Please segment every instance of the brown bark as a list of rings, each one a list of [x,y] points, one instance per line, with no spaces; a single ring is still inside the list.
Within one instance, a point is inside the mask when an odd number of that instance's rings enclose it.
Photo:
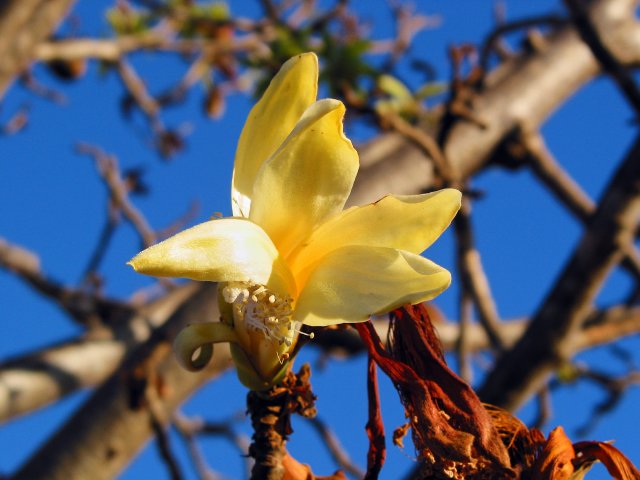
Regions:
[[[514,132],[525,126],[536,130],[550,114],[601,72],[600,65],[588,46],[583,42],[573,26],[566,25],[547,38],[543,49],[519,55],[507,61],[487,76],[486,86],[473,101],[473,115],[484,122],[485,128],[464,120],[457,121],[450,131],[442,148],[446,159],[463,180],[487,165],[496,149]],[[372,202],[389,193],[410,194],[433,188],[434,180],[432,164],[418,148],[398,133],[386,133],[361,148],[361,168],[349,204],[354,205]],[[599,0],[590,4],[589,15],[594,20],[598,32],[615,57],[625,66],[634,66],[640,62],[640,25],[634,13],[634,2],[629,0]]]
[[[175,409],[194,391],[229,365],[230,356],[226,345],[216,347],[212,361],[206,369],[197,373],[188,373],[175,362],[170,346],[170,341],[180,327],[187,323],[213,319],[219,316],[215,286],[211,284],[200,284],[198,290],[168,321],[166,325],[154,333],[151,339],[133,352],[124,363],[91,397],[22,467],[13,478],[34,480],[107,479],[114,478],[131,460],[153,435],[153,418],[165,424]]]
[[[2,98],[15,78],[27,68],[33,60],[37,46],[51,36],[75,0],[6,0],[0,3],[0,98]]]
[[[552,370],[576,352],[573,337],[592,310],[592,303],[610,269],[621,261],[625,252],[633,242],[640,213],[640,142],[639,138],[612,179],[585,233],[570,260],[535,315],[521,340],[499,360],[487,378],[479,393],[483,401],[509,409],[515,409],[542,387]]]

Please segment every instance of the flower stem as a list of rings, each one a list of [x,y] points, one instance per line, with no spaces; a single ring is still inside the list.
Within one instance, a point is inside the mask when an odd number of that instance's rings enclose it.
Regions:
[[[283,479],[285,472],[282,461],[286,454],[285,444],[288,437],[292,432],[290,418],[292,413],[297,413],[303,416],[311,418],[315,416],[315,397],[311,391],[309,366],[305,364],[296,375],[290,371],[281,384],[273,387],[266,391],[249,391],[247,398],[247,405],[254,431],[252,443],[248,454],[256,460],[251,473],[251,479],[278,480]]]

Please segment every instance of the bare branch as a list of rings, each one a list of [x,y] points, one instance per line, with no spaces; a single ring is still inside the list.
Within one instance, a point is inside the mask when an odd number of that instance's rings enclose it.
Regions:
[[[140,108],[143,113],[147,116],[155,132],[162,132],[164,128],[158,116],[160,109],[160,105],[153,96],[148,93],[145,83],[138,75],[133,67],[129,63],[122,59],[117,64],[118,72],[125,88],[131,97]]]
[[[611,412],[617,407],[631,387],[640,384],[640,371],[635,369],[620,376],[616,376],[583,366],[578,366],[576,372],[578,379],[583,379],[588,380],[598,385],[604,389],[606,393],[605,398],[594,407],[594,410],[588,421],[578,429],[578,434],[581,436],[587,435],[607,413]]]
[[[613,79],[618,85],[626,97],[628,102],[636,112],[636,116],[640,116],[640,92],[632,76],[628,71],[608,48],[596,27],[595,22],[592,21],[588,13],[579,0],[563,0],[570,11],[575,25],[581,37],[587,44],[602,67]],[[634,15],[632,10],[629,14]]]
[[[539,132],[525,130],[520,137],[522,144],[525,149],[535,173],[538,177],[575,216],[583,222],[587,221],[596,209],[595,203],[580,186],[562,167],[547,148],[544,139]]]
[[[455,182],[459,175],[449,165],[435,139],[421,129],[411,124],[405,120],[399,115],[392,112],[387,112],[380,117],[381,124],[385,127],[390,128],[402,135],[421,150],[425,156],[425,161],[431,160],[437,176],[446,182]]]
[[[94,59],[109,62],[117,62],[122,59],[128,54],[141,50],[149,50],[163,52],[172,52],[182,54],[192,54],[200,52],[205,48],[211,56],[229,53],[238,53],[242,52],[264,54],[267,49],[263,38],[256,34],[250,34],[234,38],[230,41],[219,41],[195,39],[174,39],[161,32],[151,31],[136,35],[126,35],[111,39],[103,39],[81,38],[49,41],[40,43],[35,50],[35,56],[37,60],[47,62],[55,60],[71,61],[82,59]]]
[[[151,424],[156,437],[156,440],[160,456],[165,464],[172,480],[181,480],[184,478],[181,472],[181,468],[172,448],[168,433],[166,430],[166,426],[160,417],[159,419],[152,407],[149,407],[149,411],[151,419]]]
[[[173,415],[173,424],[184,439],[187,444],[192,460],[197,470],[201,480],[214,480],[218,476],[209,468],[197,442],[197,434],[214,434],[222,435],[230,440],[239,451],[241,456],[245,457],[245,471],[243,476],[247,478],[253,464],[252,460],[248,456],[248,451],[250,443],[247,438],[234,432],[231,425],[231,420],[214,426],[199,418],[188,418],[179,412]]]
[[[500,320],[495,302],[492,295],[490,286],[482,265],[479,252],[475,248],[470,216],[471,208],[469,197],[465,196],[460,210],[454,220],[454,224],[457,243],[458,266],[463,290],[468,292],[476,306],[481,324],[485,328],[495,350],[500,352],[503,348],[503,341],[500,336]]]
[[[529,132],[525,130],[520,137],[534,171],[541,180],[572,213],[583,223],[587,223],[596,209],[594,202],[569,175],[555,159],[546,147],[544,140],[538,132]],[[640,280],[640,253],[633,245],[629,245],[626,252],[626,256],[622,264],[636,280]]]
[[[364,478],[365,472],[357,465],[353,463],[348,454],[333,431],[329,427],[327,424],[317,417],[307,419],[309,422],[320,436],[325,446],[326,446],[335,462],[339,467],[357,478]]]
[[[149,340],[134,351],[123,364],[91,397],[22,467],[15,475],[15,479],[79,480],[88,478],[105,480],[113,478],[127,465],[153,433],[148,411],[139,404],[145,399],[139,395],[147,388],[158,388],[158,397],[166,419],[170,418],[170,413],[191,393],[206,381],[219,374],[230,365],[230,353],[225,344],[216,347],[212,361],[204,371],[187,375],[174,359],[168,343],[178,329],[187,323],[213,319],[219,316],[214,285],[200,283],[195,294],[176,311],[162,328],[156,331]],[[168,384],[172,388],[162,388]]]
[[[542,386],[553,369],[561,362],[569,358],[575,352],[574,335],[580,328],[593,308],[591,303],[610,270],[623,258],[623,253],[633,242],[640,212],[640,137],[632,147],[608,186],[597,210],[569,262],[533,318],[526,333],[516,345],[500,359],[480,390],[480,396],[488,403],[514,410]]]
[[[66,287],[49,278],[40,270],[39,259],[35,254],[22,247],[10,243],[0,237],[0,266],[11,271],[45,297],[53,300],[73,318],[81,324],[98,326],[105,324],[116,323],[123,318],[127,318],[133,311],[131,306],[117,300],[106,299],[82,290]]]
[[[98,148],[87,144],[78,144],[75,149],[80,153],[92,156],[95,160],[99,172],[103,180],[108,188],[112,199],[116,207],[122,211],[125,217],[137,231],[141,238],[143,245],[146,247],[153,245],[156,241],[156,235],[149,225],[146,219],[142,214],[129,200],[129,190],[125,181],[121,176],[117,160],[114,156],[107,154]]]
[[[196,289],[194,284],[189,284],[172,291],[149,305],[140,308],[128,319],[123,321],[112,330],[99,329],[79,339],[66,342],[26,355],[3,361],[0,365],[0,423],[45,406],[80,388],[94,387],[110,376],[133,346],[149,339],[154,329],[160,327],[167,319]]]
[[[29,65],[33,59],[37,45],[50,36],[73,3],[73,0],[7,0],[0,3],[0,98],[2,98],[16,76],[21,74]]]
[[[459,322],[458,335],[455,348],[456,356],[458,363],[458,368],[460,375],[467,383],[471,384],[473,379],[472,368],[469,357],[469,332],[472,321],[472,316],[473,304],[471,296],[468,290],[463,288],[460,293],[459,303]]]
[[[497,147],[526,120],[531,128],[537,128],[560,105],[600,72],[599,64],[571,24],[551,32],[547,37],[547,48],[538,51],[524,52],[507,61],[487,75],[483,90],[478,93],[473,105],[474,115],[487,121],[485,129],[470,122],[459,120],[450,130],[443,146],[444,156],[463,180],[487,165]],[[389,193],[410,194],[430,189],[435,184],[433,166],[424,160],[422,151],[398,134],[389,133],[381,135],[361,149],[361,168],[349,201],[350,205],[369,203]],[[640,62],[640,24],[635,17],[633,3],[626,0],[599,0],[590,4],[589,11],[592,19],[596,17],[598,32],[614,54],[625,67]]]

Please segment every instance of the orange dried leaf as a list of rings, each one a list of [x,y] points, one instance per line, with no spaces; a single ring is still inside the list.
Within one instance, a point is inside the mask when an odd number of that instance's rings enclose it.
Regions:
[[[283,480],[347,480],[347,478],[342,471],[338,470],[329,476],[315,476],[308,465],[300,463],[287,452],[282,460],[282,464],[284,471]]]
[[[524,423],[507,411],[501,408],[487,404],[483,405],[491,417],[495,428],[507,449],[511,462],[512,467],[519,467],[527,470],[531,468],[535,462],[539,452],[546,440],[542,432],[535,428],[529,429]]]
[[[575,470],[572,462],[575,457],[575,452],[574,447],[560,425],[551,432],[533,469],[533,480],[569,480]]]
[[[640,472],[626,456],[615,447],[609,443],[594,441],[583,441],[575,444],[574,447],[577,454],[575,462],[576,466],[584,464],[589,464],[597,460],[603,463],[612,477],[617,480],[640,480]]]
[[[403,441],[405,436],[406,436],[411,425],[408,421],[407,423],[396,428],[393,433],[393,441],[394,445],[400,448],[404,448],[404,444]]]

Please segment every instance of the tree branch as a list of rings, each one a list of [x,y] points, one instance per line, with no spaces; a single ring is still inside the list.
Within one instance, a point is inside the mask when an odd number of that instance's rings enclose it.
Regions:
[[[524,52],[505,62],[487,75],[484,89],[478,93],[473,103],[474,115],[487,121],[485,128],[463,120],[457,121],[452,127],[442,148],[446,159],[462,180],[487,166],[496,148],[525,122],[532,128],[538,128],[549,115],[584,85],[600,73],[600,65],[571,24],[554,31],[547,37],[547,48],[531,52]],[[361,168],[349,201],[350,206],[372,202],[388,193],[411,194],[430,189],[434,184],[433,166],[424,160],[424,153],[401,135],[396,133],[386,133],[365,145],[361,150]],[[599,34],[614,56],[626,67],[640,62],[640,25],[635,16],[633,3],[628,0],[598,0],[589,5],[590,18],[598,17],[595,24]]]
[[[149,412],[144,406],[144,391],[148,388],[157,389],[158,399],[167,422],[174,410],[189,395],[206,381],[219,374],[230,365],[230,354],[225,344],[216,347],[212,361],[204,371],[188,374],[175,361],[169,343],[178,329],[187,323],[219,318],[215,285],[200,283],[196,293],[175,312],[164,326],[155,332],[149,341],[134,350],[124,363],[91,397],[15,474],[14,479],[79,480],[89,478],[97,480],[113,478],[128,464],[153,433]]]
[[[81,338],[62,343],[19,357],[3,361],[0,365],[0,423],[9,420],[43,407],[81,388],[94,387],[109,377],[116,369],[127,353],[136,345],[148,340],[154,329],[162,326],[173,312],[196,291],[196,284],[188,284],[170,292],[159,299],[137,310],[129,319],[111,329],[100,329],[89,333]]]
[[[34,58],[35,49],[41,42],[50,37],[61,20],[74,2],[73,0],[5,0],[0,5],[0,98],[3,97],[16,76],[20,75],[29,65]]]
[[[552,370],[575,352],[575,334],[586,319],[592,308],[591,304],[610,270],[623,258],[624,252],[633,242],[640,212],[640,136],[617,171],[605,192],[599,206],[573,255],[535,315],[521,340],[499,360],[479,391],[481,397],[485,402],[508,409],[515,409],[541,388]]]

